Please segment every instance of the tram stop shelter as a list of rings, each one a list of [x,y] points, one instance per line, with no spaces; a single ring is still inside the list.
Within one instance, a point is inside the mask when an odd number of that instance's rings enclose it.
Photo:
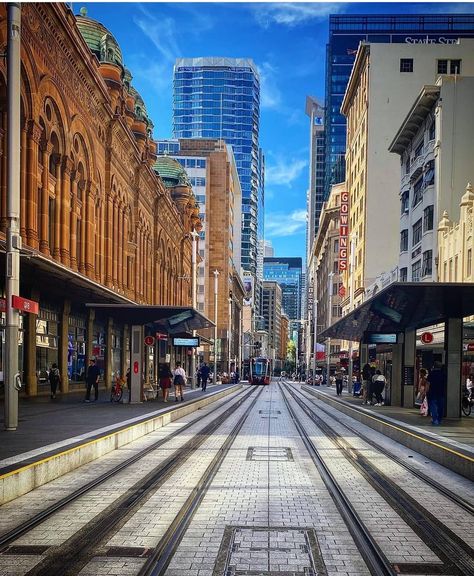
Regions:
[[[446,410],[447,417],[459,418],[461,414],[461,375],[463,352],[463,318],[474,314],[474,283],[445,283],[395,282],[386,287],[322,332],[320,336],[324,338],[334,338],[359,342],[359,352],[361,366],[368,361],[368,343],[377,341],[392,342],[392,378],[391,401],[393,405],[408,407],[413,407],[415,376],[416,346],[416,330],[444,322],[444,360],[447,383]]]
[[[87,303],[86,307],[95,310],[95,313],[103,314],[117,322],[131,326],[130,339],[131,385],[130,398],[132,402],[141,402],[142,398],[141,390],[143,378],[145,343],[145,328],[150,327],[156,332],[179,336],[192,336],[195,330],[213,327],[214,323],[198,311],[192,307],[174,306],[158,306],[150,305]]]

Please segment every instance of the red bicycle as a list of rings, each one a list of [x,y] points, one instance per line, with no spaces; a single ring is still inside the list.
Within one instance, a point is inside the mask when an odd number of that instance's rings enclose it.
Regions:
[[[113,402],[120,402],[122,398],[123,394],[124,380],[119,376],[117,376],[113,385],[111,389],[110,397],[110,401]]]

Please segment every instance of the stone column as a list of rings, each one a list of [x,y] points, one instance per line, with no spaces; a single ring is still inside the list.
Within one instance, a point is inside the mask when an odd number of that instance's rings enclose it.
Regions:
[[[38,392],[38,381],[36,371],[36,325],[37,315],[33,314],[26,314],[24,318],[24,330],[24,374],[23,379],[26,385],[26,392],[28,396],[37,396]],[[30,293],[30,298],[35,301],[39,302],[40,296],[38,289],[33,288]]]
[[[69,227],[70,219],[71,179],[71,173],[73,166],[72,160],[65,155],[62,162],[61,193],[61,206],[60,229],[60,236],[61,240],[60,245],[61,262],[67,266],[70,266],[70,254],[69,250],[70,242],[70,231]]]
[[[3,114],[3,124],[0,130],[1,156],[1,182],[0,205],[1,208],[0,213],[0,231],[5,232],[7,228],[7,169],[7,161],[8,163],[7,154],[6,129],[7,129],[7,115]]]
[[[113,207],[113,224],[112,247],[113,271],[112,275],[114,288],[118,288],[118,247],[119,225],[119,221],[118,214],[119,210],[118,205],[118,201],[114,198]]]
[[[87,193],[83,189],[82,198],[82,210],[81,217],[77,225],[80,226],[81,234],[81,240],[79,248],[78,261],[78,271],[83,274],[85,273],[86,244],[87,240]]]
[[[446,416],[449,418],[460,418],[461,414],[461,371],[463,351],[462,352],[463,328],[463,323],[462,318],[448,318],[445,323],[444,343],[445,355],[446,395]]]
[[[126,211],[124,211],[123,218],[123,248],[121,256],[122,256],[122,264],[123,286],[124,290],[127,295],[130,288],[128,279],[127,268],[128,246],[128,219]]]
[[[31,119],[28,124],[27,155],[27,214],[26,227],[27,241],[30,246],[37,249],[39,245],[39,220],[38,216],[40,209],[38,195],[39,183],[38,179],[39,169],[38,155],[40,142],[43,129]]]
[[[26,231],[27,223],[27,198],[26,200],[27,192],[26,184],[27,162],[27,137],[26,126],[21,130],[20,161],[20,231],[23,241],[27,241]]]
[[[54,235],[53,258],[59,261],[61,254],[61,208],[62,200],[61,196],[62,190],[62,171],[60,161],[60,156],[56,154],[56,165],[55,163],[56,171],[55,202],[54,229]]]
[[[416,350],[416,330],[406,330],[404,335],[403,352],[403,362],[402,385],[402,396],[401,398],[403,407],[413,407],[414,405],[415,364]]]
[[[105,254],[105,283],[107,287],[112,287],[112,253],[113,249],[112,242],[112,230],[113,204],[111,196],[109,195],[106,200],[106,212],[105,216],[106,220],[105,233],[105,252],[102,253]]]
[[[93,356],[92,353],[94,330],[95,310],[89,307],[88,312],[86,331],[86,370],[89,364],[89,359]]]
[[[123,264],[122,257],[124,249],[123,230],[123,209],[119,204],[118,213],[118,225],[117,234],[118,238],[117,247],[118,274],[118,287],[121,291],[124,289],[123,274]]]
[[[390,404],[394,406],[401,406],[403,382],[403,334],[399,334],[397,337],[397,343],[392,345],[392,371],[390,387]]]
[[[42,162],[43,166],[42,173],[41,208],[40,213],[40,251],[49,256],[51,248],[49,245],[49,158],[53,148],[51,144],[47,144],[42,150]]]
[[[68,334],[69,320],[71,305],[69,300],[64,299],[63,310],[60,324],[59,347],[59,368],[61,375],[62,382],[61,387],[61,391],[65,393],[69,392],[69,382],[67,370],[68,342]]]
[[[77,232],[78,218],[77,214],[78,208],[78,204],[76,192],[76,187],[77,185],[75,181],[72,182],[73,191],[72,196],[72,200],[70,216],[70,265],[73,270],[77,270],[78,266],[77,257]]]
[[[85,257],[85,272],[89,277],[93,277],[95,265],[94,250],[95,227],[94,224],[97,225],[95,222],[94,196],[91,189],[90,183],[87,188],[86,199],[86,234],[85,241],[86,243],[85,248],[86,252]]]

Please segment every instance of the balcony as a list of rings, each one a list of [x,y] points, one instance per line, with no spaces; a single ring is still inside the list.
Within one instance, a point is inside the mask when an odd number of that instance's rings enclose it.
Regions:
[[[421,174],[425,160],[424,154],[422,153],[414,159],[411,165],[410,174],[410,180],[414,180],[415,179]]]

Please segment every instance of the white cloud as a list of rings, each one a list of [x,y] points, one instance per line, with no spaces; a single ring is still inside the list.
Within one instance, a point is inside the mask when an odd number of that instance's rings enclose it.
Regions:
[[[265,169],[265,185],[283,185],[290,186],[297,179],[308,164],[307,160],[303,159],[291,159],[279,156],[273,165],[267,165]]]
[[[297,209],[289,214],[285,212],[276,212],[267,214],[265,221],[265,236],[274,238],[277,237],[283,237],[296,235],[306,233],[307,211],[304,209]]]
[[[169,17],[165,18],[157,17],[141,4],[139,7],[141,14],[135,17],[135,22],[142,32],[152,41],[159,53],[166,62],[173,62],[177,58],[180,52],[176,36],[176,24],[174,19]]]
[[[276,81],[277,69],[268,62],[264,62],[259,68],[261,87],[261,99],[260,103],[262,108],[273,109],[278,109],[281,105],[281,94]]]
[[[281,3],[256,4],[253,9],[256,21],[263,27],[267,28],[273,23],[293,27],[306,22],[316,20],[321,20],[332,14],[340,12],[345,4],[320,2],[314,3],[291,3],[283,2]]]

